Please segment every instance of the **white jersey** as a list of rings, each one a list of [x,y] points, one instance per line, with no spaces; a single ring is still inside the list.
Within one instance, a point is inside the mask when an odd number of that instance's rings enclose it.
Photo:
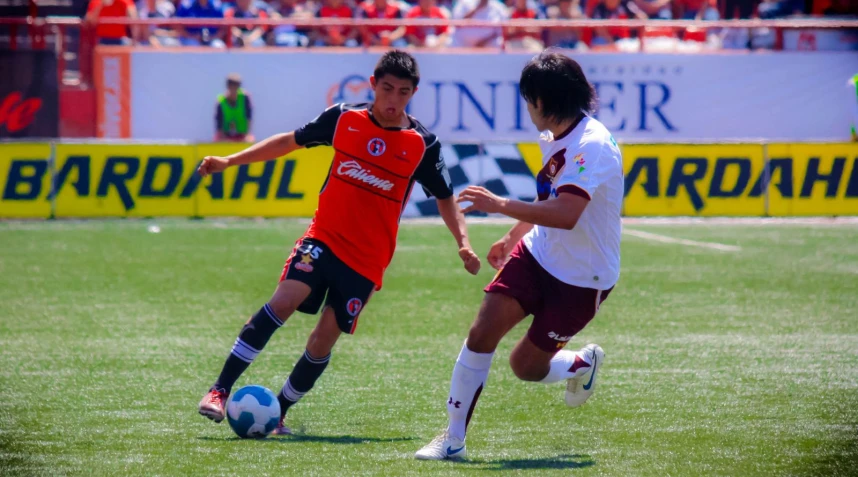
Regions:
[[[619,279],[622,201],[624,194],[624,181],[621,152],[610,132],[596,119],[585,116],[573,130],[555,139],[550,131],[542,134],[540,140],[544,166],[537,176],[538,200],[556,200],[559,193],[570,192],[588,198],[589,202],[574,228],[567,230],[536,225],[523,239],[524,243],[541,266],[560,281],[579,287],[605,290],[614,286]]]

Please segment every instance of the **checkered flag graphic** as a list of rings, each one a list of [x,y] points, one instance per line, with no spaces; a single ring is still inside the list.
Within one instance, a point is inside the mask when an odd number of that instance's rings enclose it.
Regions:
[[[455,195],[470,185],[482,186],[499,196],[526,201],[533,201],[536,194],[536,186],[535,179],[515,144],[461,144],[442,146],[442,153],[450,173]],[[418,217],[435,216],[439,214],[434,197],[429,199],[419,185],[414,187],[402,217]]]

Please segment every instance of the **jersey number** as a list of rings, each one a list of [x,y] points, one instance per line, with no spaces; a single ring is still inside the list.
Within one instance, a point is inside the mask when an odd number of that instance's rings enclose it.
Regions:
[[[321,247],[311,244],[307,244],[303,246],[298,250],[303,254],[309,254],[312,259],[317,260],[320,256],[323,251]]]

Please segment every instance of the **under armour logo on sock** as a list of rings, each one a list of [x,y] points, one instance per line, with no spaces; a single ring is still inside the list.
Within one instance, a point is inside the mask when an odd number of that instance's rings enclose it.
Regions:
[[[454,402],[452,397],[451,396],[448,402],[448,405],[452,405],[456,408],[460,408],[461,402],[462,401],[456,401]]]

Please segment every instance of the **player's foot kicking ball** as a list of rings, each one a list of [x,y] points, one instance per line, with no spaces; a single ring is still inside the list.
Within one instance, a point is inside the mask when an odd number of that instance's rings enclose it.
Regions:
[[[605,354],[601,347],[596,344],[589,344],[580,351],[590,358],[591,366],[587,372],[580,376],[573,378],[567,380],[567,385],[565,395],[565,401],[568,407],[577,407],[583,405],[592,394],[595,388],[596,375],[602,365]]]
[[[466,458],[465,441],[450,436],[447,430],[445,430],[424,447],[415,453],[415,457],[420,460],[461,460]]]
[[[218,423],[219,423],[225,418],[225,404],[228,398],[229,394],[222,390],[218,389],[212,389],[204,396],[199,405],[199,413],[204,416]]]
[[[283,417],[279,422],[277,427],[272,431],[271,435],[292,435],[292,431],[289,427],[285,426]]]

